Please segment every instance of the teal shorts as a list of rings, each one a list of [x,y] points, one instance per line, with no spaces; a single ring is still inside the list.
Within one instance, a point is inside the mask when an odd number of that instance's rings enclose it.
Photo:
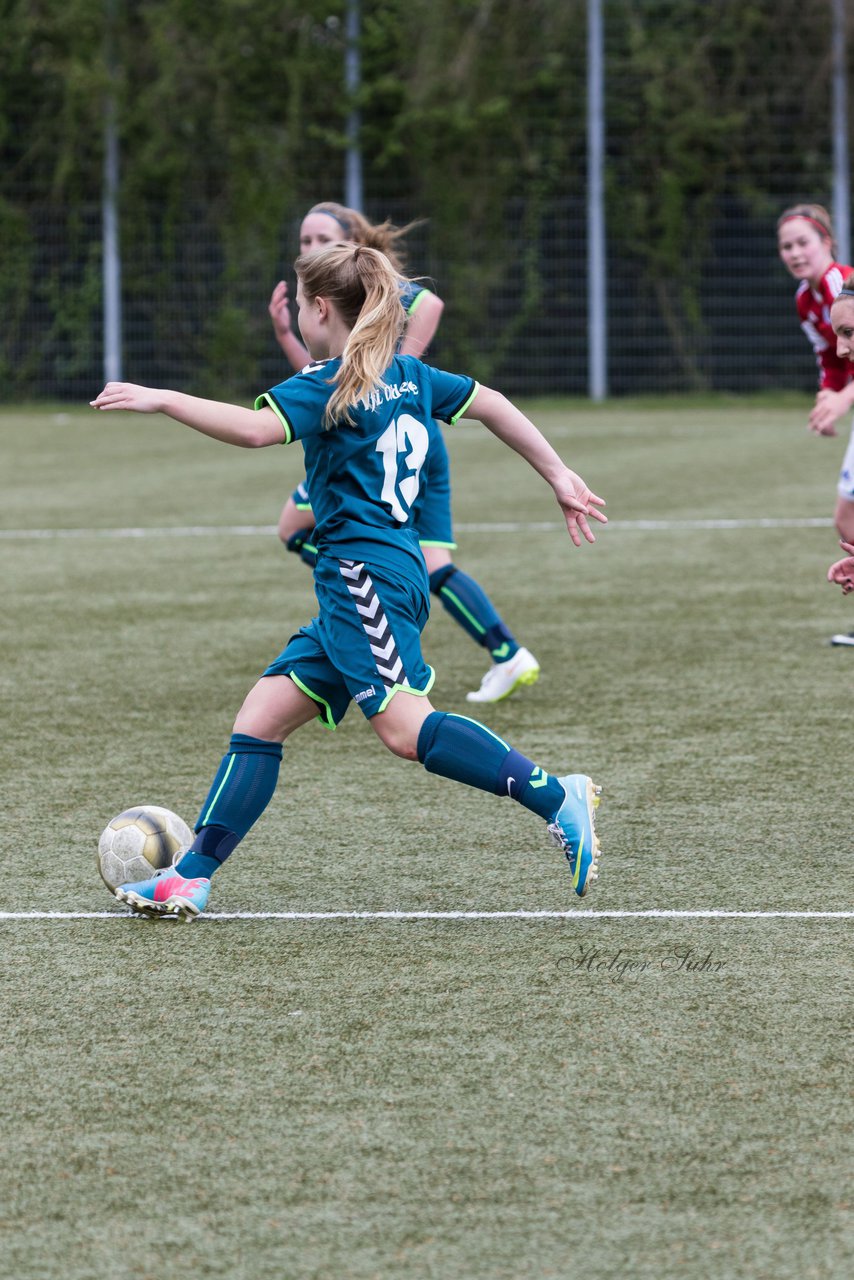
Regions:
[[[368,719],[384,709],[397,690],[426,695],[432,686],[435,672],[423,660],[420,637],[429,615],[429,593],[402,574],[395,576],[391,570],[321,555],[315,569],[315,589],[320,609],[319,615],[292,637],[279,657],[264,670],[263,676],[286,675],[319,705],[321,721],[334,730],[353,700]]]

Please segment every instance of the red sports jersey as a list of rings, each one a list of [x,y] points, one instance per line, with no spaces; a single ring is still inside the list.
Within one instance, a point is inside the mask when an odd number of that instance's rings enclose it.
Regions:
[[[813,289],[807,281],[802,281],[796,292],[796,304],[801,326],[812,345],[819,368],[819,389],[838,391],[845,387],[852,377],[852,363],[836,355],[836,341],[830,321],[830,306],[852,268],[832,262],[822,277],[817,290]]]

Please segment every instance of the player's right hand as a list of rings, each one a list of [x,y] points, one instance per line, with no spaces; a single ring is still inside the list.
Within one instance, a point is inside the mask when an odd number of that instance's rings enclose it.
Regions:
[[[108,382],[96,398],[90,402],[91,407],[101,410],[126,410],[147,413],[161,412],[163,400],[163,392],[158,390],[130,383]]]
[[[844,594],[849,594],[854,588],[854,544],[841,540],[840,545],[849,555],[831,565],[827,573],[827,578],[829,582],[840,585]]]
[[[287,282],[279,281],[275,287],[271,296],[268,309],[276,334],[284,335],[290,332],[292,327],[289,306]]]
[[[808,430],[815,435],[832,437],[837,435],[836,426],[837,419],[848,410],[844,398],[839,393],[826,389],[818,393],[808,421]]]

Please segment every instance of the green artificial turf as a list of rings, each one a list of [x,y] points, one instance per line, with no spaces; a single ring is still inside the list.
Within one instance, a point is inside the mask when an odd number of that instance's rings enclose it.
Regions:
[[[583,917],[573,919],[265,920],[216,918],[233,913],[574,911],[565,866],[531,813],[391,758],[354,708],[335,735],[310,725],[288,745],[275,801],[214,883],[209,916],[189,926],[131,920],[107,895],[94,867],[97,838],[109,817],[133,803],[161,803],[194,821],[246,689],[314,608],[309,573],[266,532],[300,475],[300,450],[229,450],[164,420],[59,408],[0,411],[2,854],[0,1269],[18,1280],[221,1276],[236,1280],[635,1280],[823,1280],[851,1274],[850,919]],[[572,548],[543,482],[474,424],[449,432],[461,566],[478,578],[543,669],[537,685],[479,714],[489,727],[552,772],[589,771],[601,785],[602,877],[582,906],[593,911],[851,911],[850,724],[854,652],[828,646],[829,634],[854,627],[854,605],[823,580],[838,547],[829,521],[843,443],[805,436],[806,400],[530,405],[553,444],[607,501],[611,522],[593,547]],[[481,652],[436,605],[424,647],[437,672],[433,705],[462,713],[485,668]]]

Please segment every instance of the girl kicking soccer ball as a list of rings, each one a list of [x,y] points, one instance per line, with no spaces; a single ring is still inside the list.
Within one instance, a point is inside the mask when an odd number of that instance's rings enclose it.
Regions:
[[[574,545],[595,541],[588,519],[604,522],[603,503],[559,457],[527,417],[495,390],[395,353],[404,319],[398,274],[379,250],[339,244],[297,259],[299,329],[315,364],[259,397],[255,410],[125,383],[108,383],[92,404],[96,409],[162,413],[210,437],[250,449],[301,440],[315,519],[317,616],[293,637],[247,695],[234,724],[231,740],[198,818],[194,843],[175,865],[142,882],[120,885],[115,896],[142,914],[194,917],[206,907],[212,876],[263,813],[275,790],[285,739],[315,717],[334,729],[354,700],[384,744],[398,757],[419,761],[429,771],[518,802],[546,821],[551,838],[567,855],[574,892],[582,897],[598,873],[599,846],[593,823],[599,790],[585,773],[554,777],[474,720],[434,710],[427,697],[435,676],[422,657],[419,637],[429,613],[429,581],[410,515],[425,457],[431,416],[452,424],[462,417],[477,419],[530,463],[552,488]]]
[[[451,507],[450,461],[440,426],[431,420],[428,455],[420,473],[418,495],[412,507],[412,519],[427,567],[430,589],[459,627],[490,655],[491,663],[479,686],[466,695],[467,702],[494,703],[537,681],[540,668],[536,657],[518,641],[479,582],[458,566],[451,553],[456,550]],[[373,224],[358,211],[336,203],[326,202],[313,206],[302,220],[299,239],[302,255],[344,241],[381,250],[399,273],[403,271],[401,243],[408,229],[389,223]],[[401,278],[401,302],[407,317],[398,352],[423,358],[437,328],[445,304],[426,286]],[[303,481],[283,505],[277,530],[284,545],[313,569],[316,554],[312,536],[314,517],[307,485]],[[278,282],[268,306],[277,340],[296,373],[301,371],[311,357],[292,329],[286,283]]]

